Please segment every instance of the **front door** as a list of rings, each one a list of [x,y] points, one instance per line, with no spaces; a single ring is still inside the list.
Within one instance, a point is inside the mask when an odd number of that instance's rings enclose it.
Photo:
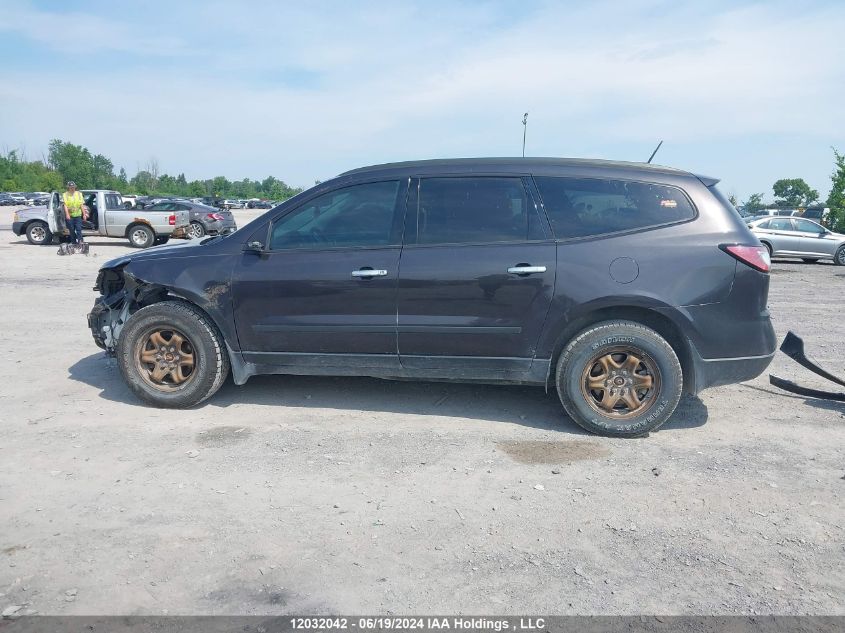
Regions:
[[[398,297],[399,360],[404,368],[438,375],[469,378],[508,378],[529,370],[554,290],[556,250],[547,226],[521,177],[463,177],[423,178],[414,182],[408,204]]]
[[[359,184],[323,193],[282,214],[271,222],[262,253],[244,252],[233,273],[236,328],[242,350],[247,361],[295,368],[398,367],[396,344],[396,293],[401,242],[401,227],[408,181],[392,180]]]
[[[52,192],[48,206],[47,220],[50,231],[55,235],[62,235],[67,229],[63,207],[62,193],[58,192]]]
[[[832,257],[838,245],[838,240],[829,235],[825,228],[812,221],[802,218],[793,218],[794,227],[801,233],[801,250],[803,255],[818,255],[826,257]]]

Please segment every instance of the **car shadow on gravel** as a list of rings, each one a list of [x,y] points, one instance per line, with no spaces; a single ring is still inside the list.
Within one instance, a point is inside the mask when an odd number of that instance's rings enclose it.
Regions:
[[[360,377],[290,376],[254,376],[245,385],[237,386],[229,379],[217,394],[198,408],[224,409],[232,405],[286,406],[304,408],[367,411],[411,415],[454,417],[502,422],[546,430],[585,434],[564,412],[554,391],[547,392],[541,387],[391,380]],[[123,382],[114,359],[99,353],[83,358],[69,368],[69,378],[99,389],[101,398],[134,406],[145,406],[129,390]],[[663,429],[681,429],[698,427],[706,423],[708,416],[707,408],[698,397],[685,396]]]

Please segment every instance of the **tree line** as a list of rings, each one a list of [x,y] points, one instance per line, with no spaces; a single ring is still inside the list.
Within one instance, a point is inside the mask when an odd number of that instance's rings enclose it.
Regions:
[[[157,160],[152,159],[130,179],[122,166],[116,173],[113,162],[102,154],[93,154],[85,147],[56,139],[50,142],[45,160],[28,161],[21,158],[15,149],[0,155],[0,191],[47,191],[60,190],[68,180],[73,180],[81,189],[114,189],[123,193],[193,197],[211,196],[225,198],[263,198],[280,201],[292,197],[301,191],[272,176],[259,180],[244,179],[232,182],[221,175],[211,179],[188,181],[183,172],[175,176],[160,172]],[[829,228],[838,231],[845,231],[845,156],[834,149],[834,170],[831,176],[832,188],[824,204],[832,210],[826,221]],[[775,206],[786,208],[805,208],[820,201],[820,194],[799,177],[775,181],[773,188]],[[731,195],[731,202],[750,214],[770,206],[763,202],[764,193],[753,193],[742,203]]]
[[[29,161],[20,157],[15,149],[0,155],[0,191],[50,191],[63,189],[66,182],[72,180],[81,189],[113,189],[123,193],[193,197],[213,196],[224,198],[264,198],[274,200],[284,200],[295,195],[301,191],[272,176],[259,180],[244,179],[231,181],[222,176],[204,180],[187,180],[183,172],[175,176],[160,172],[157,160],[152,159],[130,179],[122,166],[116,173],[114,163],[102,154],[95,154],[85,147],[54,138],[49,144],[47,156],[42,160]]]

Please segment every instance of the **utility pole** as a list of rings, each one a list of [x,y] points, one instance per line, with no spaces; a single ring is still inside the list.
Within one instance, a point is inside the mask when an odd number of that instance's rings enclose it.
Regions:
[[[525,112],[523,118],[522,123],[524,127],[523,138],[522,153],[522,157],[525,158],[525,148],[527,129],[527,122],[528,112]]]

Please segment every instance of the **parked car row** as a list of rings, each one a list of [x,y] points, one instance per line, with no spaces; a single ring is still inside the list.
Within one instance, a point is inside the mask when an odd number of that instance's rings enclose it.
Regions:
[[[83,235],[127,238],[132,246],[143,248],[165,243],[171,238],[197,238],[231,233],[237,229],[236,222],[230,212],[187,201],[160,201],[145,208],[137,204],[135,208],[127,207],[127,201],[119,192],[111,190],[83,190],[84,200],[89,212],[88,220],[83,222]],[[68,235],[60,192],[48,194],[46,205],[19,210],[14,215],[12,229],[16,235],[25,235],[30,243],[36,245],[48,245],[63,239]]]
[[[0,206],[10,206],[23,205],[32,206],[46,204],[50,194],[43,192],[9,192],[7,193],[0,193]]]

